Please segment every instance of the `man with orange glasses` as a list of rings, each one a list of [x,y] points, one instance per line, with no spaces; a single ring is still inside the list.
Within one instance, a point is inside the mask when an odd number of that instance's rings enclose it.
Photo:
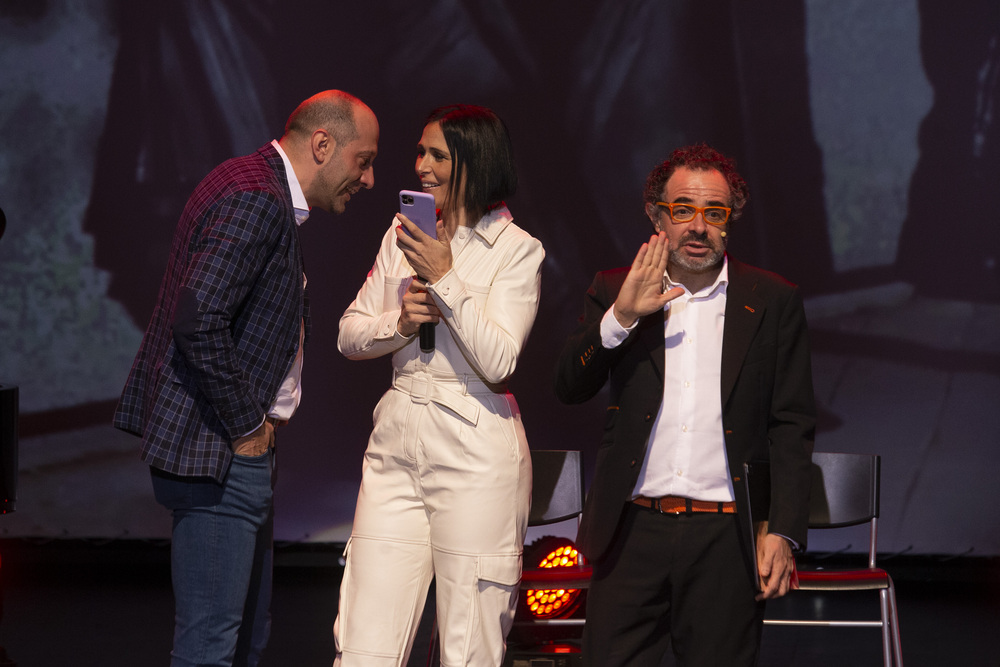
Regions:
[[[559,357],[555,391],[566,404],[587,401],[610,380],[610,405],[577,542],[594,567],[583,644],[584,665],[657,666],[670,645],[680,665],[756,665],[766,600],[786,594],[796,572],[792,552],[806,543],[810,461],[814,437],[815,413],[805,315],[798,288],[776,275],[727,257],[727,236],[748,200],[748,188],[731,160],[704,144],[678,149],[647,177],[644,209],[656,232],[640,249],[631,267],[599,273],[587,293],[582,321]],[[770,461],[770,508],[752,543],[743,463],[753,460]]]

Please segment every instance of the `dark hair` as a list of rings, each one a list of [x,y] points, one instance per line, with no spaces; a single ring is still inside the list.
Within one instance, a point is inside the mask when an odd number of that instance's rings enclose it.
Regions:
[[[456,104],[437,108],[428,115],[425,124],[439,122],[452,158],[451,175],[451,185],[445,207],[450,208],[456,205],[455,197],[461,192],[464,180],[464,208],[472,224],[488,211],[502,203],[505,198],[514,194],[517,188],[517,178],[510,139],[506,125],[492,110],[479,106]]]
[[[735,160],[727,157],[708,145],[702,143],[675,149],[667,160],[658,165],[648,176],[644,190],[644,199],[646,203],[654,203],[660,200],[664,185],[679,167],[685,167],[694,170],[718,170],[725,179],[730,189],[731,222],[738,219],[749,198],[749,190],[746,183],[736,170]]]

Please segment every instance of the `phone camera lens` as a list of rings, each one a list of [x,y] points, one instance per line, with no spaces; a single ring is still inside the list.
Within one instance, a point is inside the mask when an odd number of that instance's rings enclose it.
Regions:
[[[403,203],[407,205],[412,205],[413,203],[413,197],[410,195],[403,195],[402,200]]]

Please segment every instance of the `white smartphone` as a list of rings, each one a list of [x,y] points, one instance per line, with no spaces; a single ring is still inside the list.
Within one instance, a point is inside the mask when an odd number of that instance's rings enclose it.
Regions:
[[[436,228],[437,214],[433,195],[425,192],[403,190],[399,191],[399,211],[420,228],[425,233],[436,239]]]

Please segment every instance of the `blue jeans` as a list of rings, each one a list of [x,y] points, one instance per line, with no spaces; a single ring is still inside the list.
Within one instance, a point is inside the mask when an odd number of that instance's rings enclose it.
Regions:
[[[272,585],[274,449],[258,457],[235,456],[223,484],[206,477],[180,477],[151,468],[155,500],[172,511],[173,523],[171,557],[172,579],[176,610],[171,667],[220,666],[254,667],[258,663],[270,633],[270,602]]]

